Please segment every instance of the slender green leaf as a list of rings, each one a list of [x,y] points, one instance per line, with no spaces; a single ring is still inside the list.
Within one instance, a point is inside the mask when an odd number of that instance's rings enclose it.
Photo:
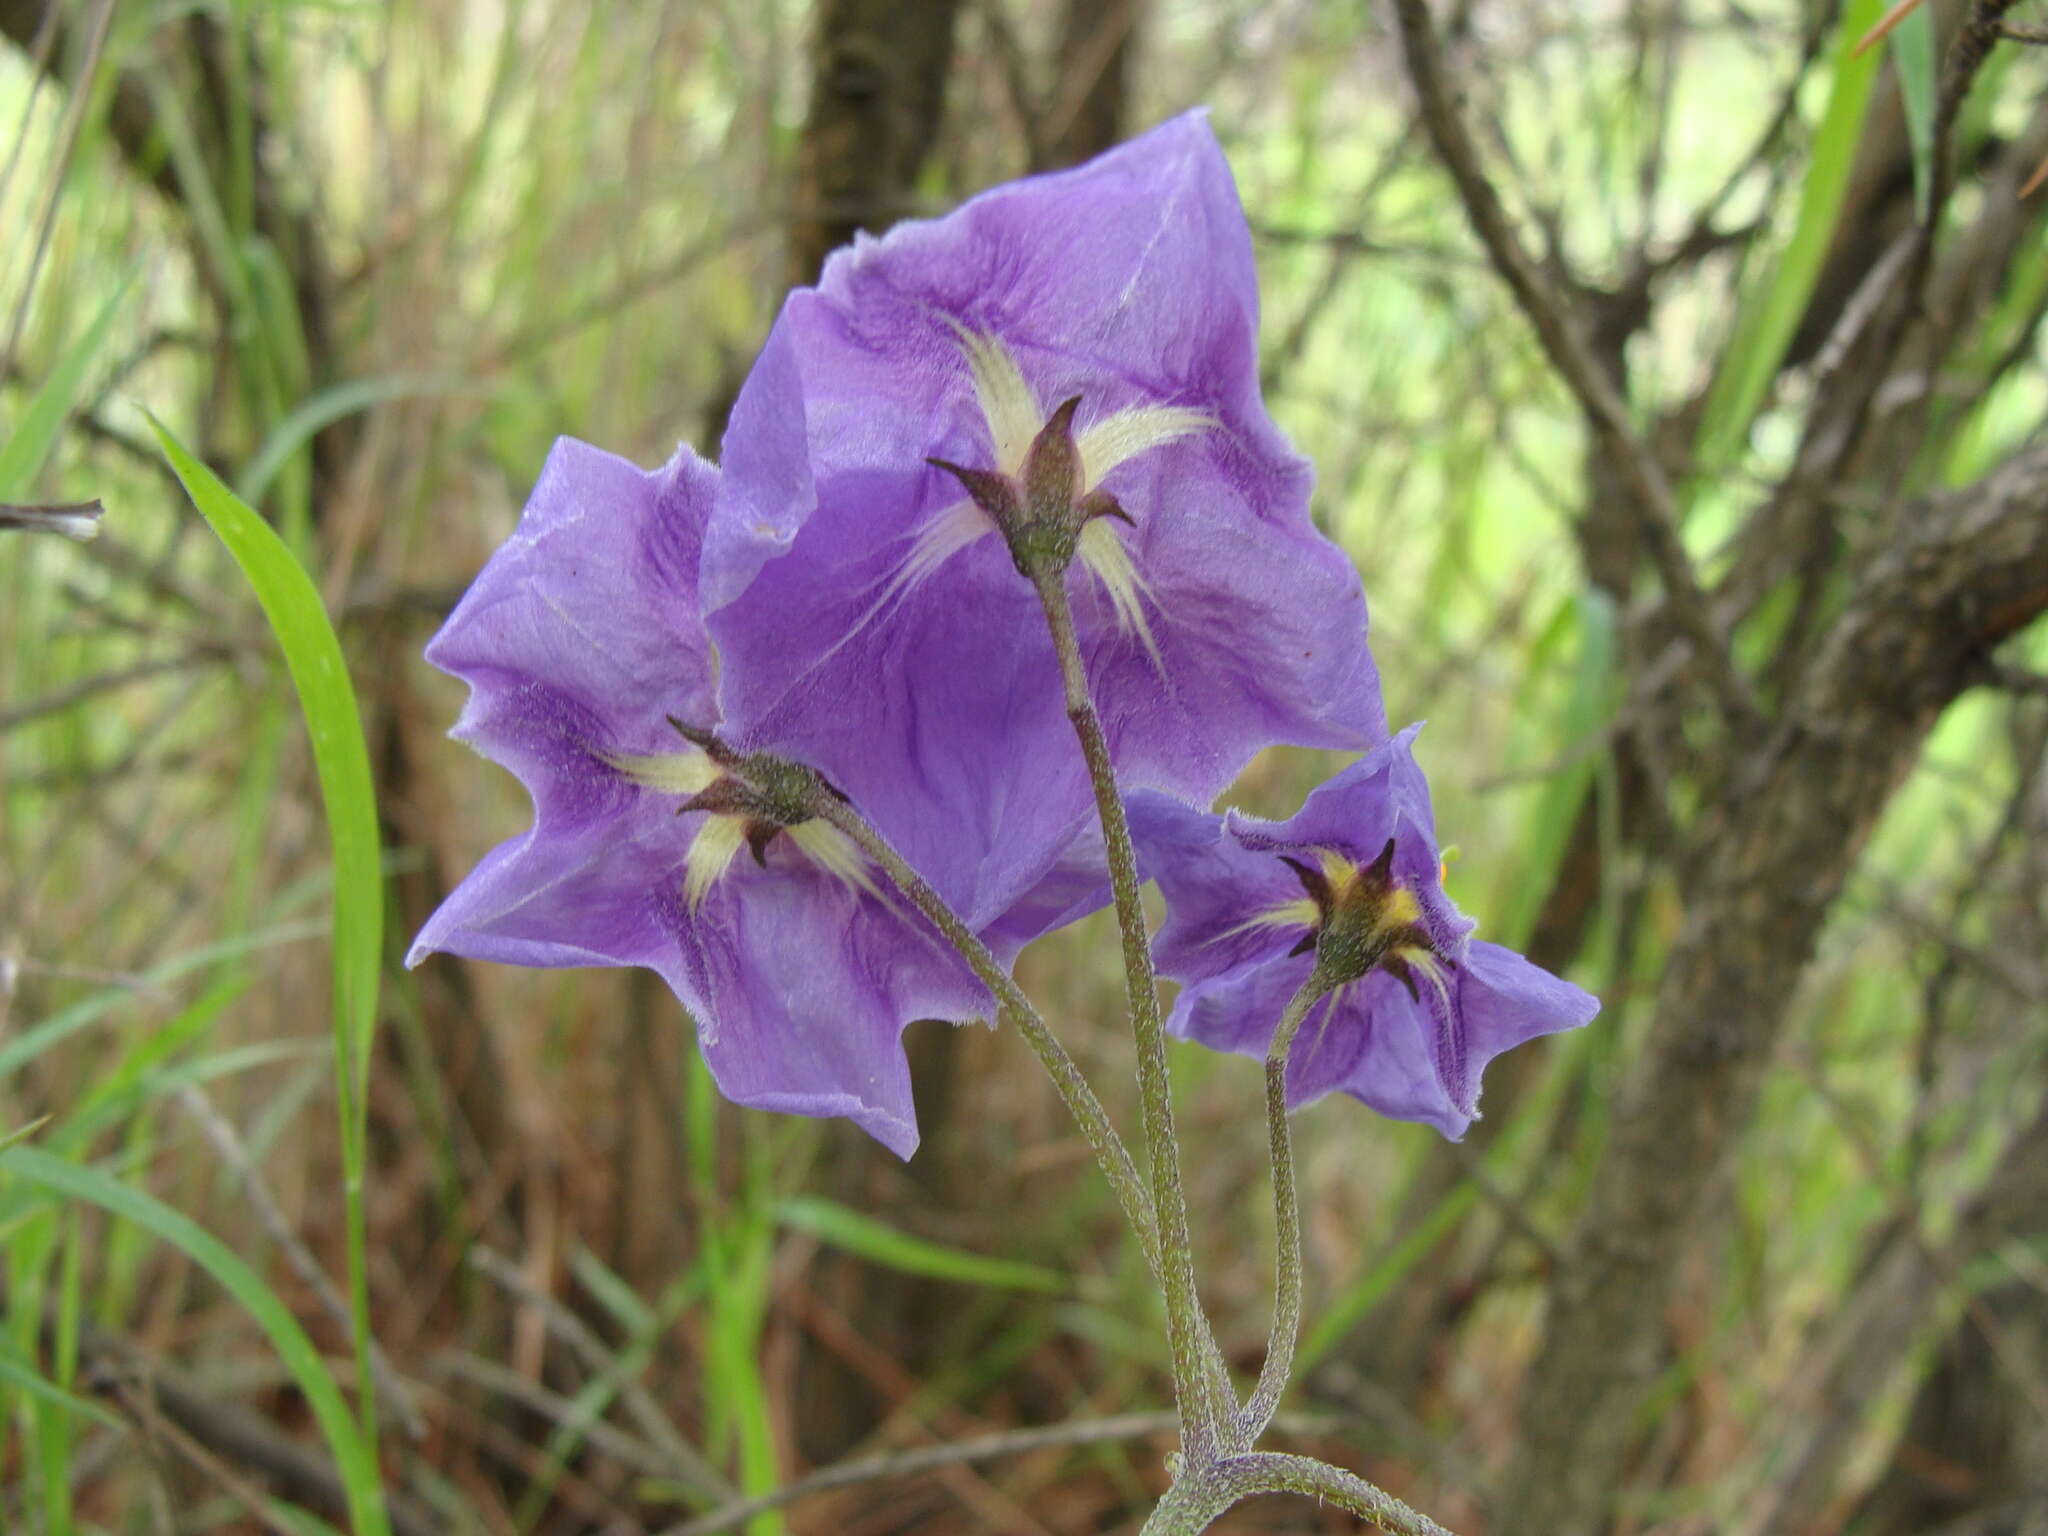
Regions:
[[[1525,948],[1576,820],[1579,804],[1590,788],[1604,754],[1600,739],[1617,703],[1617,623],[1611,599],[1589,587],[1575,602],[1579,647],[1570,689],[1560,715],[1542,737],[1549,749],[1566,754],[1564,766],[1551,775],[1527,819],[1522,858],[1517,861],[1499,920],[1504,943]]]
[[[388,1536],[389,1528],[381,1497],[379,1474],[374,1456],[358,1432],[332,1373],[288,1308],[235,1253],[195,1222],[146,1194],[93,1168],[76,1164],[29,1147],[15,1146],[0,1152],[0,1172],[67,1198],[91,1204],[137,1224],[179,1251],[213,1276],[262,1328],[305,1397],[327,1441],[343,1484],[354,1529],[364,1536]]]
[[[87,1028],[136,996],[133,988],[111,987],[87,997],[0,1044],[0,1082],[67,1037]],[[201,947],[164,962],[143,974],[144,982],[161,985],[219,960],[273,945],[311,937],[320,931],[316,926],[292,922]]]
[[[273,1499],[265,1501],[263,1512],[273,1523],[296,1536],[342,1536],[334,1526],[303,1509]]]
[[[16,1355],[9,1345],[0,1341],[0,1383],[114,1430],[125,1430],[128,1426],[120,1417],[92,1400],[52,1383]]]
[[[821,1197],[800,1195],[777,1203],[776,1214],[781,1223],[871,1262],[904,1273],[978,1286],[1062,1294],[1073,1288],[1067,1276],[1039,1266],[969,1253],[907,1234],[879,1220]]]
[[[365,1169],[367,1076],[376,1017],[383,925],[380,848],[372,776],[358,705],[338,639],[313,582],[277,533],[152,418],[159,444],[193,502],[228,549],[254,591],[284,654],[310,735],[330,839],[334,872],[333,984],[350,1280],[358,1361],[358,1382],[365,1437],[374,1436],[362,1183]]]
[[[381,959],[382,911],[379,838],[370,765],[357,702],[338,640],[313,582],[272,529],[157,422],[158,442],[193,502],[234,557],[257,596],[282,649],[307,722],[331,840],[334,870],[334,975],[338,1028],[354,1072],[349,1088],[361,1095],[374,1025]]]
[[[1296,1374],[1306,1373],[1364,1319],[1387,1293],[1428,1254],[1477,1202],[1479,1190],[1469,1178],[1456,1185],[1407,1236],[1386,1253],[1361,1278],[1345,1290],[1310,1324],[1297,1351]]]
[[[636,1334],[649,1330],[654,1324],[654,1313],[628,1283],[585,1246],[579,1244],[571,1254],[569,1262],[571,1272],[624,1330]]]
[[[1857,57],[1854,45],[1877,19],[1884,0],[1849,0],[1839,23],[1830,94],[1812,149],[1793,232],[1785,248],[1742,297],[1731,340],[1711,386],[1697,447],[1700,470],[1709,475],[1735,459],[1789,346],[1821,270],[1848,186],[1880,56],[1875,50]]]
[[[247,503],[258,504],[293,454],[326,427],[353,414],[392,399],[450,393],[461,387],[459,381],[414,375],[394,374],[357,379],[331,386],[307,398],[273,429],[265,443],[240,476],[235,490]]]
[[[1926,220],[1931,192],[1938,69],[1932,7],[1923,5],[1907,16],[1891,36],[1892,62],[1898,77],[1912,160],[1916,219]]]

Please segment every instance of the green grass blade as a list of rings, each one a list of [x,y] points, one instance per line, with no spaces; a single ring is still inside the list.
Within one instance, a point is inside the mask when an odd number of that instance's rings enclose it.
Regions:
[[[1563,856],[1581,801],[1592,787],[1602,756],[1600,737],[1618,704],[1618,624],[1611,599],[1589,587],[1575,601],[1579,647],[1570,690],[1554,726],[1545,732],[1544,742],[1565,755],[1565,765],[1552,774],[1527,819],[1521,858],[1500,910],[1499,927],[1503,942],[1515,947],[1526,947]]]
[[[1848,187],[1879,60],[1877,50],[1856,57],[1855,44],[1880,15],[1884,0],[1849,0],[1839,24],[1830,94],[1812,149],[1793,232],[1785,248],[1741,300],[1731,342],[1711,386],[1697,447],[1700,473],[1712,476],[1736,458],[1790,343],[1819,276]]]
[[[1931,192],[1938,68],[1932,7],[1922,6],[1907,16],[1891,36],[1891,58],[1898,77],[1912,160],[1916,219],[1926,220]]]
[[[1384,1298],[1477,1203],[1480,1191],[1468,1178],[1453,1188],[1414,1229],[1372,1265],[1366,1273],[1337,1296],[1306,1330],[1297,1352],[1296,1373],[1305,1373],[1328,1354]]]
[[[380,848],[370,764],[358,705],[339,642],[315,586],[278,534],[152,418],[159,444],[195,505],[228,549],[254,591],[284,654],[310,735],[331,844],[334,873],[333,982],[350,1278],[364,1435],[374,1439],[375,1418],[370,1355],[362,1189],[365,1162],[367,1073],[376,1018],[383,925]]]
[[[81,1310],[82,1246],[78,1212],[75,1207],[67,1211],[62,1227],[50,1343],[50,1367],[53,1384],[67,1391],[77,1380]],[[42,1463],[44,1530],[66,1536],[75,1529],[70,1471],[75,1447],[75,1419],[67,1403],[45,1397],[35,1404],[38,1447]]]
[[[390,1536],[382,1501],[378,1468],[366,1441],[360,1436],[332,1373],[290,1311],[243,1260],[195,1222],[150,1196],[99,1171],[22,1145],[0,1152],[0,1172],[69,1199],[86,1202],[132,1222],[179,1251],[213,1276],[262,1328],[303,1394],[327,1441],[345,1490],[353,1528],[363,1536]]]
[[[69,1036],[84,1030],[135,998],[132,989],[114,986],[95,993],[40,1022],[0,1044],[0,1083]],[[273,945],[313,937],[320,929],[301,923],[290,923],[202,946],[145,971],[143,980],[159,986],[217,961]]]
[[[5,1134],[0,1136],[0,1150],[30,1139],[48,1125],[52,1117],[46,1114],[34,1119]]]
[[[70,414],[82,395],[87,373],[103,346],[128,289],[125,281],[114,290],[89,325],[62,355],[0,446],[0,501],[26,501],[34,482],[55,445]]]
[[[922,1239],[820,1196],[800,1196],[779,1201],[774,1210],[781,1224],[805,1232],[858,1257],[899,1272],[975,1286],[1062,1294],[1073,1289],[1067,1277],[1055,1271],[1026,1263],[973,1254]]]
[[[125,1431],[128,1426],[119,1416],[94,1401],[51,1382],[15,1354],[11,1346],[0,1341],[0,1383],[33,1399],[61,1406],[66,1411],[116,1431]]]
[[[301,403],[276,427],[237,480],[236,492],[249,504],[259,503],[293,455],[325,427],[363,410],[392,399],[451,393],[462,386],[456,381],[396,373],[352,380],[322,390]]]

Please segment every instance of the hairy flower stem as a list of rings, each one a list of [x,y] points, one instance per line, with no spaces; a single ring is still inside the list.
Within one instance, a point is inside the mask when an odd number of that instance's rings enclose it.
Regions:
[[[1236,1449],[1236,1403],[1224,1374],[1213,1367],[1207,1321],[1201,1309],[1194,1274],[1186,1201],[1181,1181],[1163,1028],[1126,809],[1118,789],[1104,732],[1089,688],[1062,574],[1043,570],[1031,577],[1045,612],[1063,680],[1066,710],[1082,746],[1104,834],[1127,982],[1127,999],[1136,1041],[1142,1117],[1160,1245],[1170,1347],[1184,1453],[1194,1468],[1209,1464],[1218,1449]]]
[[[1395,1536],[1451,1536],[1443,1527],[1398,1499],[1353,1474],[1308,1457],[1268,1453],[1248,1453],[1228,1457],[1187,1474],[1173,1485],[1141,1529],[1141,1536],[1196,1536],[1232,1507],[1247,1498],[1267,1493],[1291,1493],[1313,1498],[1360,1516]]]
[[[1029,999],[970,928],[880,834],[846,803],[826,796],[817,806],[815,814],[840,830],[877,863],[912,904],[927,917],[995,995],[1002,1018],[1013,1022],[1040,1060],[1096,1156],[1138,1241],[1147,1265],[1162,1288],[1166,1274],[1152,1198],[1128,1150],[1086,1078]],[[1232,1400],[1227,1369],[1205,1319],[1200,1320],[1204,1368],[1219,1399]]]
[[[1302,1251],[1299,1201],[1293,1165],[1289,1113],[1286,1098],[1286,1069],[1291,1048],[1308,1013],[1332,988],[1321,967],[1317,967],[1289,1002],[1274,1033],[1265,1062],[1266,1100],[1276,1219],[1276,1268],[1275,1309],[1266,1357],[1253,1393],[1237,1416],[1242,1444],[1252,1445],[1271,1422],[1291,1373],[1302,1310]]]
[[[1152,1201],[1129,1153],[1086,1078],[1027,997],[975,933],[877,831],[849,805],[826,796],[817,807],[818,815],[845,834],[887,874],[904,896],[935,925],[995,997],[1002,1015],[1019,1029],[1044,1066],[1094,1152],[1154,1273],[1164,1282],[1165,1269]]]

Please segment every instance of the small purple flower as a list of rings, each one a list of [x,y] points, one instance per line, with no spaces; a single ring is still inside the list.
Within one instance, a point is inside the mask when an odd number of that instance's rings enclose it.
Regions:
[[[486,566],[427,650],[429,661],[472,686],[456,735],[513,772],[533,795],[534,826],[489,854],[426,923],[407,959],[413,965],[435,950],[525,966],[640,965],[659,971],[697,1021],[702,1054],[725,1095],[737,1103],[814,1116],[846,1116],[904,1157],[918,1141],[901,1032],[910,1019],[992,1017],[988,994],[936,932],[903,907],[848,839],[823,821],[778,813],[773,797],[741,784],[701,747],[715,721],[713,654],[696,601],[699,553],[719,473],[686,449],[653,474],[572,439],[556,444],[515,533]],[[1020,913],[1007,952],[1033,933],[1033,914]]]
[[[1077,170],[999,186],[939,220],[906,224],[831,258],[819,288],[792,294],[734,409],[703,567],[705,610],[722,659],[721,704],[734,743],[799,758],[828,774],[972,924],[988,924],[1046,876],[1091,818],[1090,788],[1065,719],[1058,669],[1027,571],[1064,581],[1117,770],[1126,783],[1207,801],[1269,743],[1366,748],[1386,735],[1357,572],[1308,517],[1311,472],[1267,416],[1258,391],[1257,298],[1249,236],[1228,167],[1202,116],[1190,113]]]
[[[1425,1122],[1457,1140],[1476,1116],[1481,1073],[1491,1058],[1526,1040],[1588,1023],[1599,1001],[1502,946],[1469,938],[1473,925],[1444,896],[1427,785],[1411,754],[1413,725],[1311,793],[1295,818],[1275,824],[1239,815],[1213,816],[1156,793],[1133,796],[1132,826],[1141,866],[1165,894],[1169,916],[1153,947],[1160,972],[1183,983],[1168,1029],[1212,1047],[1263,1058],[1285,1007],[1319,964],[1337,990],[1310,1010],[1291,1051],[1287,1085],[1290,1107],[1341,1089],[1388,1117]]]

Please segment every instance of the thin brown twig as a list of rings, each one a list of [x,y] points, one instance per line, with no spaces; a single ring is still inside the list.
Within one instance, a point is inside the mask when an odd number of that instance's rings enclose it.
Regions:
[[[197,1083],[187,1082],[179,1087],[177,1097],[241,1187],[246,1200],[261,1225],[334,1322],[346,1332],[354,1327],[349,1305],[323,1267],[292,1228],[232,1123],[218,1110]],[[367,1353],[378,1389],[395,1410],[408,1437],[417,1442],[425,1438],[427,1425],[382,1347],[371,1338]]]
[[[619,1370],[615,1355],[576,1313],[535,1283],[510,1259],[479,1243],[468,1251],[469,1265],[536,1309],[545,1322],[592,1370],[615,1378],[622,1406],[632,1416],[643,1437],[667,1458],[666,1472],[678,1481],[720,1498],[731,1499],[738,1493],[703,1453],[680,1434],[633,1375]]]
[[[235,1469],[258,1476],[281,1497],[327,1516],[338,1517],[348,1508],[347,1493],[339,1472],[323,1451],[289,1436],[268,1418],[238,1403],[216,1399],[183,1373],[154,1360],[136,1342],[82,1322],[78,1339],[81,1384],[113,1398],[131,1419],[144,1420],[148,1413],[174,1424],[196,1444]],[[439,1526],[411,1497],[393,1488],[383,1495],[394,1536],[433,1536]]]
[[[111,1390],[152,1446],[165,1446],[217,1487],[274,1536],[293,1536],[294,1529],[275,1514],[275,1501],[174,1420],[156,1411],[147,1393],[130,1383],[116,1382]]]
[[[0,710],[0,734],[62,712],[95,697],[158,676],[231,659],[229,649],[214,645],[195,646],[184,653],[137,663],[129,667],[95,674],[26,702]]]
[[[1149,1438],[1173,1433],[1179,1422],[1177,1413],[1159,1410],[1015,1431],[846,1461],[811,1473],[767,1494],[733,1504],[667,1529],[660,1536],[708,1536],[734,1528],[759,1515],[834,1489],[902,1478],[955,1465],[1010,1458],[1052,1448],[1069,1448]]]
[[[1649,554],[1658,571],[1672,613],[1731,726],[1753,725],[1760,717],[1758,705],[1711,616],[1706,597],[1680,537],[1677,505],[1662,469],[1634,429],[1614,383],[1591,352],[1568,305],[1523,246],[1511,226],[1497,191],[1481,166],[1424,0],[1393,0],[1408,70],[1417,93],[1423,124],[1454,183],[1476,235],[1530,323],[1551,362],[1579,404],[1610,465],[1636,505]]]
[[[673,1477],[673,1465],[656,1446],[626,1433],[606,1421],[591,1417],[576,1401],[550,1389],[509,1366],[469,1352],[448,1349],[435,1355],[429,1369],[445,1378],[462,1380],[537,1414],[559,1428],[571,1431],[590,1447],[640,1475],[662,1478]]]

